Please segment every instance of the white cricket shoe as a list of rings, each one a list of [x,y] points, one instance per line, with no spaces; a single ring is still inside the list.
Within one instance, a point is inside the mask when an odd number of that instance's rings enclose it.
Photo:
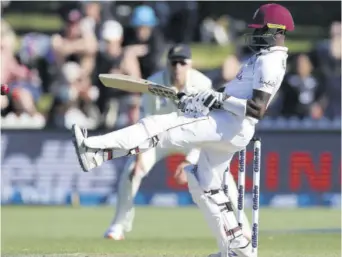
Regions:
[[[83,171],[86,172],[96,167],[101,165],[103,163],[104,159],[103,151],[102,150],[94,149],[89,148],[85,146],[83,142],[84,140],[87,136],[87,130],[83,129],[83,130],[78,126],[75,123],[72,127],[73,138],[73,142],[75,149],[77,157],[78,157],[79,163]]]
[[[225,255],[219,252],[219,253],[212,254],[207,257],[250,257],[254,256],[252,255],[251,246],[249,242],[245,247],[237,248],[233,249],[229,249],[228,254],[228,256]]]
[[[108,229],[104,235],[105,238],[110,239],[117,241],[124,240],[125,238],[124,233],[124,229],[122,225],[115,225]]]
[[[239,255],[238,255],[234,252],[233,251],[229,251],[228,256],[225,256],[220,253],[221,252],[217,253],[211,254],[207,257],[239,257]]]
[[[231,243],[229,251],[229,257],[237,256],[238,257],[251,257],[253,256],[252,252],[252,248],[251,243],[245,238],[242,240],[247,240],[247,245],[245,241],[242,242],[246,245],[245,246],[241,246],[241,241],[239,242],[235,242],[238,240],[233,240]]]

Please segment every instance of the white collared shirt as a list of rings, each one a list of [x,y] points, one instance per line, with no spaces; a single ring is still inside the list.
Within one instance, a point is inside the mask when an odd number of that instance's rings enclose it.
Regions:
[[[288,48],[279,46],[275,46],[260,51],[247,60],[242,66],[235,79],[225,85],[225,94],[242,99],[251,99],[254,89],[266,92],[271,94],[270,103],[279,89],[283,80],[286,70],[286,65]]]

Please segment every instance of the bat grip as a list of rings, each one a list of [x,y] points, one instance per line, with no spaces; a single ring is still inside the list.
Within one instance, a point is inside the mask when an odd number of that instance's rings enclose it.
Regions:
[[[215,109],[221,109],[221,105],[219,103],[215,102],[213,106],[210,108]],[[186,97],[186,94],[182,92],[178,93],[177,92],[177,97],[180,101],[185,95]],[[207,106],[205,101],[204,106],[208,107]]]

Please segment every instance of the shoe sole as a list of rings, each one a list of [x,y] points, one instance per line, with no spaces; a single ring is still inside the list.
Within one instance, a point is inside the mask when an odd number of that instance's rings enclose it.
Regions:
[[[114,238],[113,236],[109,235],[105,235],[105,237],[103,238],[112,240],[116,241],[120,241],[125,240],[124,236],[122,236],[119,238]]]
[[[76,125],[72,125],[72,128],[73,140],[72,140],[75,150],[79,163],[83,171],[84,172],[88,172],[88,171],[84,166],[79,149],[80,141],[79,143],[76,137],[75,132]],[[84,135],[83,131],[81,129],[81,133]]]

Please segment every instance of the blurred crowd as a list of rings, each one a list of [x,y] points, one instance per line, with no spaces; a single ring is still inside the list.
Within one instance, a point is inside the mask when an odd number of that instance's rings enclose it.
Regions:
[[[140,78],[146,78],[164,67],[163,56],[172,43],[192,43],[194,26],[197,26],[196,13],[196,1],[172,2],[156,2],[135,7],[125,25],[111,13],[104,2],[84,1],[77,7],[68,8],[60,12],[64,23],[62,31],[53,35],[47,35],[34,32],[23,35],[17,48],[18,36],[6,20],[1,19],[1,83],[9,84],[11,92],[9,96],[1,96],[1,120],[3,128],[70,128],[73,123],[92,129],[122,127],[136,122],[141,114],[140,95],[104,88],[98,79],[99,73],[118,73]],[[288,70],[281,88],[270,108],[268,115],[272,117],[286,117],[309,118],[317,120],[325,118],[332,119],[341,117],[341,21],[331,23],[330,38],[321,41],[309,52],[289,56]],[[221,67],[204,72],[212,81],[216,89],[235,78],[242,62],[252,54],[247,48],[241,48],[236,54],[227,56]],[[228,31],[209,20],[204,20],[201,25],[201,40],[205,43],[214,42],[218,44],[233,43],[236,35],[232,31],[241,30],[242,24],[236,21],[234,30]]]

